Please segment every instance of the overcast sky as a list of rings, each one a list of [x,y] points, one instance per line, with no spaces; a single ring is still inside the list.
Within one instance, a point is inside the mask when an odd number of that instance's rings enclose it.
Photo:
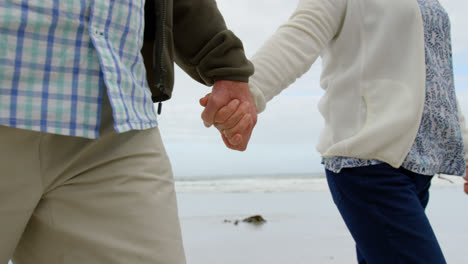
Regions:
[[[319,153],[314,149],[324,122],[317,109],[317,104],[323,92],[319,86],[320,61],[317,61],[308,73],[267,105],[267,109],[259,115],[259,119],[247,151],[242,153],[226,149],[217,131],[213,128],[205,129],[200,118],[202,109],[198,104],[198,99],[211,90],[193,81],[181,71],[177,69],[175,90],[171,101],[164,103],[162,115],[159,120],[161,132],[174,169],[175,177],[230,175],[244,174],[307,173],[322,172]],[[248,56],[251,57],[267,38],[274,33],[278,26],[287,21],[297,5],[298,0],[217,0],[219,7],[229,27],[242,39]],[[450,15],[452,24],[452,37],[454,53],[455,79],[457,94],[464,113],[468,115],[468,36],[465,32],[468,27],[468,17],[465,12],[468,8],[468,0],[440,0]]]

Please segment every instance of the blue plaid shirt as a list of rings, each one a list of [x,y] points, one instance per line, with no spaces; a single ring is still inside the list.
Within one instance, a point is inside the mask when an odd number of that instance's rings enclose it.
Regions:
[[[156,116],[147,82],[145,69],[140,51],[143,43],[144,17],[144,0],[1,0],[0,8],[0,125],[57,134],[90,138],[98,138],[103,90],[107,86],[107,93],[113,109],[116,132],[123,132],[134,129],[146,129],[157,125]]]

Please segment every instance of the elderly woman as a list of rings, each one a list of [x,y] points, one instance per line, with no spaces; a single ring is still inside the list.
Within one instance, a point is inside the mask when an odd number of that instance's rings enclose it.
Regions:
[[[435,174],[441,173],[461,176],[465,174],[465,153],[461,125],[465,121],[459,113],[454,86],[449,17],[437,0],[300,0],[298,7],[288,22],[282,26],[252,58],[257,73],[250,79],[250,89],[260,112],[265,108],[266,103],[306,72],[320,55],[323,61],[321,87],[326,91],[318,107],[326,122],[317,148],[322,156],[328,182],[334,201],[355,241],[359,263],[445,263],[444,257],[425,212],[428,202],[431,180]],[[222,133],[228,144],[237,144],[241,139],[239,133],[248,127],[248,118],[241,119],[242,108],[232,104],[217,111],[215,119],[204,121],[214,124]],[[211,97],[200,99],[203,106],[209,105]]]

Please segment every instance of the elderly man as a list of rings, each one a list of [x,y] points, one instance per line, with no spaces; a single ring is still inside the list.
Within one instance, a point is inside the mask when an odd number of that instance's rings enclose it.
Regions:
[[[228,30],[213,0],[15,0],[0,1],[0,169],[0,263],[7,263],[11,257],[15,264],[94,263],[176,264],[185,262],[178,217],[172,172],[157,126],[157,114],[152,103],[170,99],[173,82],[173,59],[197,81],[214,86],[212,93],[215,105],[210,107],[215,111],[233,100],[252,114],[248,124],[250,130],[242,130],[238,142],[225,142],[230,148],[244,150],[256,121],[256,111],[246,83],[254,68],[245,57],[241,42]]]

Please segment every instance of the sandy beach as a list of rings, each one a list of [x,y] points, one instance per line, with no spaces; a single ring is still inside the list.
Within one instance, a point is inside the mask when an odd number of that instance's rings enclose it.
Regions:
[[[231,180],[185,181],[176,183],[183,237],[188,264],[325,264],[329,263],[340,264],[358,263],[355,258],[354,243],[332,201],[325,179],[253,179]],[[462,188],[463,180],[458,177],[449,177],[450,181],[434,179],[431,191],[431,200],[427,209],[427,213],[449,264],[468,264],[468,255],[465,251],[468,243],[468,196],[463,193]],[[235,226],[234,221],[258,214],[262,215],[267,221],[265,225],[255,225],[240,222]]]
[[[324,190],[293,192],[252,192],[248,193],[218,192],[184,192],[178,194],[180,215],[188,264],[289,264],[334,263],[339,264],[356,263],[353,242],[333,203],[329,192]],[[431,199],[427,212],[445,255],[448,263],[455,264],[468,264],[468,254],[464,251],[468,242],[468,197],[462,191],[461,178],[451,178],[454,184],[435,178],[431,194]],[[259,213],[268,221],[264,225],[256,226],[240,222],[237,226],[232,223],[227,223],[223,221],[241,219]]]

